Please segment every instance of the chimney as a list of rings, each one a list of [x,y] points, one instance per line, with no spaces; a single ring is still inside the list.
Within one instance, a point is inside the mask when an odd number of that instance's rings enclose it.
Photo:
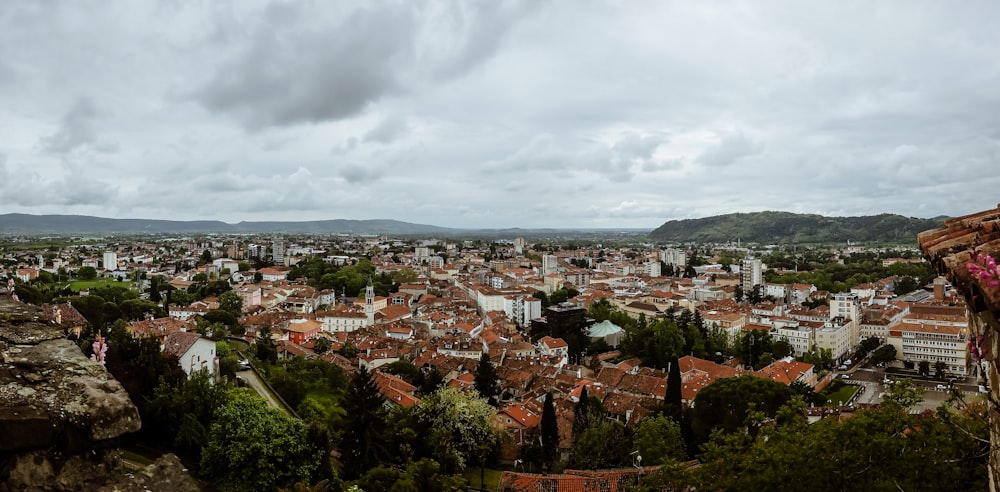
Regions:
[[[946,281],[944,278],[939,276],[933,280],[933,296],[935,300],[944,300],[945,286]]]

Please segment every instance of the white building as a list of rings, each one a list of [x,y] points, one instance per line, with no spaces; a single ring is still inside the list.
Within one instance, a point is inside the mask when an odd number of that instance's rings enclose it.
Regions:
[[[554,255],[542,255],[542,275],[546,275],[558,272],[558,258]]]
[[[835,293],[829,303],[830,315],[831,318],[842,318],[849,321],[850,327],[850,338],[849,343],[851,347],[856,346],[859,342],[861,310],[860,298],[857,294],[851,293]]]
[[[787,341],[791,348],[793,356],[798,357],[811,350],[812,346],[816,344],[816,341],[814,329],[808,326],[801,326],[797,324],[779,325],[774,330],[775,339]]]
[[[907,321],[891,327],[889,332],[888,343],[896,347],[897,359],[917,364],[922,361],[930,362],[932,372],[936,362],[943,361],[947,366],[946,371],[951,374],[963,376],[967,374],[968,358],[968,351],[966,343],[967,328],[959,326],[924,323],[918,323]]]
[[[118,261],[117,253],[112,251],[108,251],[103,253],[103,265],[104,269],[113,271],[117,269]]]
[[[284,243],[282,238],[278,237],[273,240],[272,247],[272,259],[275,265],[284,265],[285,257],[285,248]]]
[[[195,332],[182,331],[173,333],[167,336],[162,347],[162,351],[177,356],[180,366],[189,377],[200,371],[206,371],[214,381],[217,370],[216,343]]]
[[[665,264],[682,268],[686,267],[687,261],[686,251],[681,249],[669,248],[660,251],[660,258]]]
[[[750,257],[740,260],[741,287],[746,295],[753,291],[754,286],[763,284],[763,266],[760,259]]]

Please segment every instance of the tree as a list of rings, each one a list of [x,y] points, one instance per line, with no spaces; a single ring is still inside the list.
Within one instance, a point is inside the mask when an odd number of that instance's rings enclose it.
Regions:
[[[320,455],[307,439],[305,425],[299,420],[286,416],[276,409],[270,408],[254,391],[247,389],[232,389],[229,394],[229,400],[216,412],[201,461],[202,475],[211,479],[219,489],[224,491],[259,490],[273,490],[278,487],[286,487],[298,482],[310,482],[319,465]]]
[[[918,365],[918,371],[920,375],[925,377],[930,375],[930,362],[926,360],[921,360]]]
[[[629,456],[632,450],[632,443],[623,424],[615,420],[604,419],[596,422],[588,428],[574,441],[570,456],[570,464],[573,468],[590,469],[612,468],[633,466]]]
[[[913,384],[911,380],[905,378],[894,381],[889,387],[888,392],[883,399],[883,403],[899,409],[909,409],[923,401],[923,388]]]
[[[947,364],[943,361],[940,360],[935,363],[935,377],[940,378],[945,378],[947,368]]]
[[[465,469],[469,462],[478,461],[482,469],[488,455],[499,447],[503,433],[495,428],[492,424],[496,411],[485,399],[452,387],[444,387],[423,400],[415,407],[414,416],[416,420],[425,431],[425,441],[430,444],[435,460],[447,471],[459,471]]]
[[[873,352],[872,357],[873,362],[881,364],[885,364],[895,360],[897,350],[895,346],[887,344],[880,347]]]
[[[385,398],[379,390],[371,374],[366,367],[361,367],[352,379],[343,403],[346,414],[344,433],[341,447],[347,477],[360,475],[388,458],[388,439],[385,434],[387,413],[385,407]]]
[[[664,416],[655,416],[643,418],[635,429],[634,442],[639,455],[642,456],[642,463],[649,465],[661,465],[673,461],[682,461],[686,458],[680,425],[674,420]]]
[[[242,314],[243,306],[243,298],[237,293],[231,290],[223,293],[218,297],[219,309],[229,313],[235,318],[239,318]]]
[[[270,326],[264,325],[258,332],[254,342],[255,352],[257,359],[263,362],[268,362],[273,363],[277,362],[277,349],[272,338],[272,331]]]
[[[746,427],[747,416],[752,411],[762,412],[765,417],[773,417],[779,408],[791,398],[791,390],[783,384],[771,380],[748,375],[718,379],[698,392],[692,409],[692,427],[696,437],[704,443],[713,429],[718,428],[727,433]]]
[[[543,455],[543,460],[546,471],[551,471],[558,456],[559,444],[559,434],[558,425],[551,391],[546,396],[543,407],[541,422],[541,436]]]
[[[497,398],[499,391],[498,383],[499,379],[496,370],[487,353],[483,351],[475,373],[475,388],[481,397],[485,398],[492,406],[496,407],[499,403]]]
[[[95,267],[89,266],[85,266],[76,270],[76,276],[81,279],[90,281],[97,278],[97,271]]]
[[[313,349],[317,354],[323,354],[329,351],[331,347],[331,343],[329,339],[324,337],[319,337],[314,344]]]
[[[199,372],[186,379],[173,383],[163,381],[156,388],[142,416],[144,423],[143,431],[163,446],[175,446],[180,453],[193,459],[195,463],[200,461],[201,451],[207,440],[209,431],[216,411],[228,401],[226,385],[212,383],[207,373]]]
[[[664,404],[667,406],[667,415],[676,421],[680,420],[683,409],[682,396],[682,381],[678,359],[675,357],[670,363],[667,380],[667,385]]]

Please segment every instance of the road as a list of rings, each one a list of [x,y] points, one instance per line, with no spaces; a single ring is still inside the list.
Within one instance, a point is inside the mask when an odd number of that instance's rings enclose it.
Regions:
[[[268,405],[284,412],[286,412],[286,410],[282,404],[274,398],[270,392],[257,375],[255,371],[247,369],[249,370],[241,370],[237,372],[237,377],[246,382],[248,386],[252,388],[267,401]]]
[[[868,368],[860,368],[848,372],[849,378],[846,382],[866,387],[860,396],[856,399],[857,403],[877,403],[881,401],[883,395],[889,391],[888,386],[882,383],[885,376],[884,370]],[[948,399],[950,395],[948,390],[938,388],[939,381],[912,381],[916,385],[924,389],[923,401],[913,410],[934,410]],[[961,380],[957,383],[961,391],[967,395],[976,392],[976,385],[968,383],[971,378]]]

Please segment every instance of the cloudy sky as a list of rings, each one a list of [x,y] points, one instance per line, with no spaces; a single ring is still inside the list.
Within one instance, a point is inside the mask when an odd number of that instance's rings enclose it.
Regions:
[[[843,216],[889,212],[921,217],[965,214],[996,206],[1000,192],[1000,2],[661,1],[495,1],[414,2],[98,1],[0,3],[0,213],[53,213],[160,219],[290,220],[387,218],[453,227],[656,227],[666,220],[772,209]]]

